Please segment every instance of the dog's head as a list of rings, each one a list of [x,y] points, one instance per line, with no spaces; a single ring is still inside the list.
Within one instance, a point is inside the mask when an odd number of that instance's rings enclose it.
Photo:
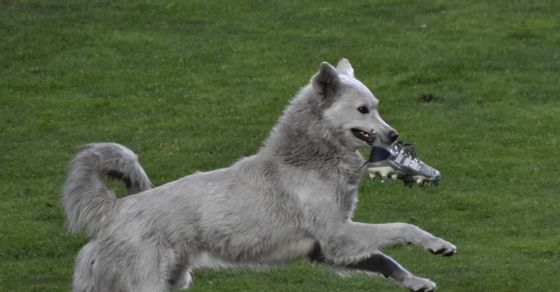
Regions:
[[[350,63],[347,59],[341,59],[336,68],[326,62],[320,64],[319,72],[313,76],[311,82],[313,89],[320,97],[326,105],[323,111],[323,118],[331,124],[337,131],[336,136],[342,144],[353,150],[356,149],[370,146],[373,142],[375,132],[385,144],[390,144],[398,139],[398,132],[386,123],[380,116],[378,111],[379,101],[365,85],[354,77],[354,71]]]

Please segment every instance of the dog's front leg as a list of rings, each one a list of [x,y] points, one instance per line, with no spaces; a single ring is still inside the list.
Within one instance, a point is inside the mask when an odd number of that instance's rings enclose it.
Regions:
[[[452,244],[431,234],[412,224],[402,223],[369,224],[354,222],[345,217],[345,213],[341,212],[336,201],[326,197],[321,200],[309,200],[313,196],[302,194],[303,224],[307,231],[320,245],[326,258],[336,264],[348,264],[367,257],[378,252],[386,247],[408,244],[415,244],[435,254],[452,255],[456,253],[456,247]]]
[[[429,279],[418,277],[412,274],[390,257],[380,252],[372,255],[364,259],[345,265],[334,265],[326,260],[323,254],[319,244],[317,244],[309,255],[311,261],[332,266],[336,269],[373,273],[380,274],[386,277],[391,278],[397,282],[402,286],[414,291],[426,291],[426,292],[435,290],[436,284]]]
[[[337,223],[335,226],[324,224],[322,230],[316,233],[316,237],[320,244],[327,259],[331,260],[337,264],[348,264],[364,258],[386,247],[413,243],[435,254],[452,255],[456,253],[456,247],[452,244],[442,239],[438,238],[414,225],[403,223],[371,224],[366,224],[353,222]]]
[[[392,246],[407,244],[414,244],[421,247],[430,252],[436,254],[442,254],[445,256],[449,256],[456,253],[456,247],[452,244],[427,232],[412,224],[404,223],[367,224],[350,222],[347,227],[347,232],[358,235],[361,232],[367,232],[372,243],[379,249]],[[361,236],[357,236],[358,240]]]
[[[354,263],[349,264],[344,267],[348,269],[362,271],[377,273],[393,279],[402,286],[414,291],[434,291],[436,287],[436,284],[430,280],[425,278],[415,276],[390,257],[380,252],[369,257]]]

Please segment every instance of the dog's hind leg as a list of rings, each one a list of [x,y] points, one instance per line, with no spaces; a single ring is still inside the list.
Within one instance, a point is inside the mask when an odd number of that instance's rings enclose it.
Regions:
[[[96,276],[94,273],[96,262],[96,251],[97,241],[92,241],[82,247],[76,258],[74,275],[73,276],[72,291],[77,292],[90,292],[95,290],[94,283]]]
[[[174,289],[183,290],[187,290],[190,285],[192,281],[192,273],[190,269],[188,268],[184,268],[180,274],[179,273],[178,280],[177,278],[173,284],[172,282],[172,286]]]
[[[177,269],[179,262],[177,255],[172,248],[158,240],[152,238],[139,243],[137,249],[130,254],[139,255],[135,259],[136,263],[132,270],[130,277],[131,281],[127,281],[127,285],[131,288],[126,291],[159,292],[171,291],[175,283],[177,283],[176,277],[184,275],[181,269]]]
[[[308,255],[311,261],[329,265],[337,270],[345,272],[362,272],[380,274],[388,278],[391,278],[402,286],[414,291],[424,291],[426,292],[435,290],[436,284],[428,279],[418,277],[412,274],[390,257],[380,252],[358,261],[344,265],[335,265],[327,261],[322,253],[320,246],[317,243],[312,252]]]
[[[170,291],[171,287],[168,281],[170,273],[168,257],[170,253],[165,249],[158,249],[159,246],[157,242],[147,240],[137,241],[125,241],[121,239],[109,238],[100,241],[96,249],[97,259],[93,267],[94,277],[93,279],[94,287],[92,291],[107,292],[117,291],[120,292],[130,291],[141,292],[165,292]]]

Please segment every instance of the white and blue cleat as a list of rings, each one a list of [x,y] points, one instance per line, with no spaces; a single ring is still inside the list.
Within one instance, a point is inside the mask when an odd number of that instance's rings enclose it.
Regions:
[[[421,186],[426,184],[437,185],[442,177],[441,173],[436,169],[428,165],[419,159],[416,154],[415,145],[401,142],[396,142],[387,147],[382,144],[381,139],[375,139],[372,148],[370,156],[367,165],[369,175],[372,180],[378,177],[383,184],[387,179],[399,179],[403,181],[405,185],[410,187],[415,183]]]

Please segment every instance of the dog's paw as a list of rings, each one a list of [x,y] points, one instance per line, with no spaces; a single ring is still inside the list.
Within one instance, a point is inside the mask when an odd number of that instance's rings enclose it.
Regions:
[[[435,237],[429,239],[427,243],[425,244],[425,248],[430,252],[434,254],[440,254],[444,256],[451,256],[457,253],[457,249],[456,246],[451,243],[439,238]]]
[[[427,292],[434,291],[436,288],[436,284],[430,280],[425,278],[418,277],[413,275],[408,275],[401,283],[404,287],[409,289],[410,291],[419,292]]]

